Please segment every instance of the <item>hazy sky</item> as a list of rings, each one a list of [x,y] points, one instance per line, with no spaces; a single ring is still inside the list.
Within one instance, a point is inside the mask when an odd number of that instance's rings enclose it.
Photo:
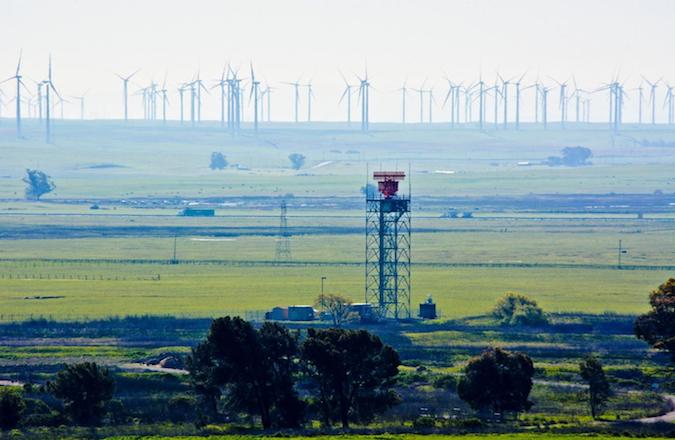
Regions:
[[[441,103],[447,91],[444,76],[468,82],[477,79],[480,69],[491,82],[497,69],[506,77],[528,72],[527,83],[538,76],[553,85],[552,77],[563,80],[574,74],[580,87],[593,88],[610,79],[619,69],[629,88],[637,86],[641,75],[675,81],[675,1],[669,0],[500,0],[409,0],[283,0],[193,1],[163,0],[2,0],[0,7],[0,78],[12,76],[19,50],[24,49],[24,74],[35,81],[46,77],[48,52],[53,56],[55,84],[63,95],[78,95],[88,90],[87,117],[121,117],[121,82],[112,72],[127,74],[141,67],[135,83],[144,85],[153,79],[161,83],[167,71],[167,83],[173,89],[201,69],[202,79],[215,79],[227,61],[246,69],[252,60],[258,74],[273,86],[272,115],[274,119],[291,119],[291,88],[280,82],[313,79],[316,99],[313,105],[313,119],[330,120],[344,118],[345,109],[337,104],[344,85],[337,69],[341,69],[350,80],[367,65],[373,86],[371,121],[400,120],[400,94],[396,91],[407,77],[409,86],[418,87],[427,77]],[[216,96],[206,96],[203,114],[210,119],[218,118]],[[592,110],[595,118],[605,117],[606,111],[603,96],[596,97]],[[409,96],[408,118],[414,120],[419,114],[417,96]],[[175,91],[171,98],[170,114],[175,119],[179,113]],[[131,102],[131,116],[141,115],[140,97]],[[447,111],[438,104],[433,119],[445,120]],[[66,107],[66,115],[77,116],[80,110],[74,103]],[[627,117],[638,107],[635,99],[627,102]],[[10,83],[0,85],[4,93],[13,93]],[[301,117],[306,117],[306,101],[303,93]],[[557,118],[557,108],[552,105],[551,116]],[[657,103],[661,109],[663,94]]]

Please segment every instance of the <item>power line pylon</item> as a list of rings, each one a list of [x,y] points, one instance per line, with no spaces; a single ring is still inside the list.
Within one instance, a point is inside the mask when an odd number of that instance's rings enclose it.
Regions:
[[[292,259],[290,243],[290,233],[288,232],[287,215],[287,205],[285,200],[282,200],[281,204],[279,233],[277,239],[275,257],[276,262],[284,262],[289,261]]]

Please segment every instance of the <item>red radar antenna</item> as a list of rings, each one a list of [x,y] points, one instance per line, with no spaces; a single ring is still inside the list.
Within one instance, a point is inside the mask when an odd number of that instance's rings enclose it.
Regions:
[[[378,183],[378,190],[386,199],[392,198],[398,192],[399,182],[405,180],[405,172],[401,171],[376,171],[373,173],[373,177]]]

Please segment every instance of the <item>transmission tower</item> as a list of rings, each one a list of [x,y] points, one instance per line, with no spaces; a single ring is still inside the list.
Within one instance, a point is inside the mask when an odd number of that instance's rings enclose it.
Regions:
[[[287,205],[285,200],[282,199],[280,213],[280,222],[279,233],[277,238],[275,258],[276,262],[290,261],[292,258],[290,244],[290,235],[288,231],[287,216]]]
[[[374,172],[374,178],[378,183],[378,193],[370,194],[366,190],[366,286],[365,301],[377,306],[380,318],[407,319],[411,318],[410,245],[411,222],[410,209],[410,194],[406,197],[397,195],[399,181],[405,179],[405,173],[400,171]]]

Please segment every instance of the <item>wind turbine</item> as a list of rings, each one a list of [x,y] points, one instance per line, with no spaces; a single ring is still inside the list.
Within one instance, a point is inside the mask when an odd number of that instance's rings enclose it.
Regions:
[[[196,78],[193,82],[193,84],[196,84],[196,98],[197,102],[196,117],[197,121],[201,123],[201,110],[202,104],[201,91],[204,90],[207,94],[211,94],[210,93],[203,83],[203,80],[200,79],[200,71],[198,70]],[[190,90],[195,90],[193,85],[193,88]]]
[[[294,82],[285,82],[283,83],[292,86],[294,91],[294,119],[297,124],[299,121],[299,116],[298,118],[299,110],[299,104],[300,94],[299,89],[300,85],[299,80],[300,82],[300,78]]]
[[[264,92],[266,101],[267,111],[267,122],[271,122],[271,94],[274,89],[267,84]]]
[[[85,96],[87,95],[88,91],[86,91],[86,92],[79,96],[73,96],[72,98],[80,101],[80,119],[84,121],[85,105]]]
[[[184,121],[184,93],[187,88],[186,89],[186,84],[180,84],[177,89],[179,94],[180,110],[180,124],[183,125]]]
[[[497,128],[499,123],[498,118],[498,111],[499,105],[500,91],[498,86],[497,81],[495,81],[495,85],[487,90],[493,90],[494,92],[494,122],[495,128]]]
[[[17,138],[22,138],[21,111],[21,87],[24,87],[28,93],[29,93],[27,88],[22,80],[22,76],[20,72],[22,56],[22,51],[20,51],[19,58],[16,69],[15,74],[11,77],[4,80],[1,84],[10,80],[15,79],[16,81],[16,98],[15,96],[16,104],[16,132]]]
[[[667,91],[664,101],[664,106],[666,106],[667,110],[668,124],[671,125],[673,124],[673,91],[674,87],[666,83],[666,87]]]
[[[52,80],[52,60],[50,54],[49,58],[48,79],[44,81],[45,86],[46,90],[45,117],[46,123],[46,143],[48,144],[52,143],[51,124],[51,117],[50,94],[50,90],[54,92],[59,99],[62,99],[55,87]]]
[[[428,107],[429,115],[429,125],[432,126],[433,122],[433,104],[435,100],[433,96],[433,87],[425,91],[428,93],[429,100],[428,103],[429,109]]]
[[[523,75],[514,83],[516,92],[515,95],[516,100],[515,119],[515,126],[516,130],[520,130],[520,102],[521,98],[520,97],[521,91],[520,87],[523,79],[527,73],[523,73]]]
[[[221,77],[212,88],[219,87],[220,89],[220,107],[221,123],[221,127],[225,128],[225,103],[228,98],[229,90],[229,69],[226,75],[226,69],[228,69],[228,66],[224,66]],[[229,106],[229,104],[227,108],[229,114]],[[226,85],[228,88],[226,92]],[[229,121],[229,115],[228,116],[228,123]]]
[[[307,91],[307,96],[308,102],[307,100],[308,108],[308,112],[307,121],[311,123],[311,109],[312,99],[314,96],[312,88],[312,80],[310,80],[307,85],[306,83]]]
[[[361,128],[363,132],[367,132],[369,129],[369,90],[371,86],[368,77],[367,66],[365,69],[365,74],[363,78],[356,76],[359,80],[359,85],[358,96],[361,102]]]
[[[450,118],[451,120],[451,127],[455,127],[455,95],[458,87],[453,84],[447,77],[445,78],[448,83],[449,89],[447,93],[443,102],[443,108],[450,100],[451,106]]]
[[[132,77],[136,75],[140,70],[139,69],[134,72],[126,77],[124,77],[118,74],[114,74],[117,76],[123,81],[123,94],[124,114],[124,118],[125,122],[128,121],[128,83]]]
[[[346,96],[347,102],[347,122],[350,127],[351,125],[351,104],[352,88],[356,86],[349,84],[344,76],[341,71],[340,74],[345,84],[345,88],[342,94],[338,103],[341,104]]]
[[[510,83],[511,79],[504,80],[498,72],[497,74],[498,78],[502,83],[502,89],[501,93],[503,102],[503,128],[507,130],[508,122],[508,86]]]
[[[560,82],[554,79],[554,80],[559,86],[560,93],[559,98],[560,118],[561,128],[564,130],[567,117],[567,91],[566,93],[567,85],[567,80]]]
[[[545,87],[542,83],[540,92],[541,96],[542,118],[544,129],[547,129],[548,119],[547,111],[548,107],[548,94],[551,89],[550,87]]]
[[[574,75],[572,78],[574,86],[574,91],[570,97],[570,100],[573,96],[575,99],[575,121],[577,124],[583,120],[581,113],[582,98],[581,94],[586,92],[585,90],[578,88]]]
[[[42,120],[42,113],[43,103],[42,88],[43,84],[42,82],[36,82],[37,92],[38,115],[40,123]]]
[[[426,91],[424,87],[426,83],[426,78],[425,80],[422,84],[419,89],[412,89],[419,94],[420,115],[419,118],[419,123],[423,125],[424,119],[424,94]]]
[[[482,79],[482,71],[479,78],[478,86],[479,86],[478,92],[479,94],[479,129],[483,130],[485,115],[485,83]]]
[[[167,106],[169,102],[167,94],[168,91],[166,87],[166,74],[163,82],[162,87],[159,91],[161,95],[162,105],[162,117],[163,125],[166,125],[166,118]]]
[[[406,79],[403,84],[401,88],[398,90],[401,92],[402,102],[402,111],[401,115],[402,119],[401,120],[403,125],[407,124],[406,123],[406,96],[408,92],[407,85],[407,79]]]
[[[651,110],[651,122],[654,126],[655,122],[656,100],[656,89],[661,79],[657,80],[656,82],[652,82],[647,79],[643,76],[643,78],[647,83],[650,87],[649,101],[650,101],[652,109]]]
[[[251,78],[251,92],[249,98],[249,102],[252,98],[254,102],[254,130],[257,134],[258,130],[258,103],[259,105],[258,97],[258,93],[259,89],[260,81],[256,81],[252,64],[252,62],[250,66]],[[311,87],[310,89],[310,95],[311,93]]]
[[[643,109],[644,91],[643,84],[641,81],[640,86],[633,90],[638,90],[639,94],[638,105],[638,124],[642,126],[643,118]]]

